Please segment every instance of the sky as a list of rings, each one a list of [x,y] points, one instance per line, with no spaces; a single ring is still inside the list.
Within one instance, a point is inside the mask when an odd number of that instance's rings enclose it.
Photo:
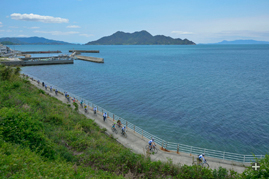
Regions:
[[[174,0],[168,0],[164,1],[158,0],[137,0],[133,1],[121,0],[25,0],[1,0],[0,5],[0,37],[29,37],[36,36],[73,43],[85,43],[96,40],[105,36],[109,36],[118,31],[132,33],[138,31],[146,30],[153,35],[163,35],[175,38],[188,39],[196,43],[214,43],[226,40],[228,41],[241,39],[246,40],[251,39],[261,41],[269,41],[269,0]]]

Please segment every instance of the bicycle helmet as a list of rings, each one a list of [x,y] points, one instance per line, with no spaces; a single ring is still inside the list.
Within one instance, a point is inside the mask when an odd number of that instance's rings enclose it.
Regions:
[[[205,156],[204,152],[203,154],[202,152],[202,156]]]
[[[154,138],[152,138],[152,141],[154,141]]]

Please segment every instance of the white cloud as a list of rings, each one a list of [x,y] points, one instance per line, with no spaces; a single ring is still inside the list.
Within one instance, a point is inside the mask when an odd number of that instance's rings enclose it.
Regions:
[[[9,26],[9,28],[19,28],[16,26]]]
[[[24,35],[18,35],[18,37],[28,37],[30,36]]]
[[[172,31],[171,33],[179,35],[188,35],[195,34],[193,32],[189,32],[179,31]]]
[[[66,35],[77,34],[80,32],[71,31],[67,32],[57,31],[33,31],[36,33],[42,33],[54,35]]]
[[[0,22],[0,27],[2,27],[2,22]]]
[[[0,32],[4,32],[6,30],[0,30]]]
[[[39,29],[41,27],[37,27],[35,26],[33,27],[23,26],[23,28],[32,29]]]
[[[41,27],[29,27],[29,29],[39,29]]]
[[[47,16],[43,16],[36,14],[26,14],[14,13],[10,15],[12,19],[19,20],[27,21],[31,21],[47,23],[68,23],[69,21],[70,20],[58,17]]]
[[[67,28],[80,28],[80,26],[74,25],[69,25],[71,26],[67,26]]]
[[[93,36],[93,34],[78,34],[81,36],[89,37]]]

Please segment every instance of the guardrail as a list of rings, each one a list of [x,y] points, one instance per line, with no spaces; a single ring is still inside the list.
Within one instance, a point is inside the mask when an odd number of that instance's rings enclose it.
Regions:
[[[88,108],[92,108],[97,107],[97,111],[102,113],[106,112],[108,116],[107,118],[109,118],[113,120],[114,121],[121,120],[122,124],[126,126],[128,130],[139,135],[139,137],[147,139],[152,139],[153,137],[156,144],[157,144],[165,150],[174,151],[178,153],[181,152],[186,153],[192,155],[197,155],[203,153],[205,153],[207,157],[210,157],[218,159],[238,162],[243,163],[249,163],[254,162],[256,158],[263,158],[266,156],[264,155],[246,155],[215,150],[203,148],[176,143],[166,141],[148,132],[126,120],[105,109],[87,100],[69,92],[68,92],[69,96],[74,98],[78,100],[79,103],[82,99],[84,103],[85,106],[86,104]],[[49,86],[47,87],[52,86],[59,91],[63,93],[68,91],[61,89],[59,86],[53,85],[37,78],[32,76],[32,80],[34,80],[33,77],[37,80],[42,81]]]

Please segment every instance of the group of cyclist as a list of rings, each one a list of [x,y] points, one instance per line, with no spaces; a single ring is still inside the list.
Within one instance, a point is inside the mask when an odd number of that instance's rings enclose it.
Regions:
[[[126,132],[126,126],[122,125],[121,121],[119,119],[118,121],[113,123],[112,127],[113,127],[115,130],[117,125],[118,128],[121,128],[121,134],[125,134]]]
[[[120,128],[121,128],[121,132],[123,135],[126,131],[126,126],[122,125],[121,121],[119,120],[116,122],[118,123],[114,122],[112,126],[112,127],[116,129],[116,125]],[[204,163],[206,162],[205,155],[203,152],[202,154],[198,155],[198,157],[197,159],[199,163],[204,162]],[[156,142],[155,144],[154,139],[153,137],[150,141],[149,139],[148,145],[149,143],[149,150],[153,150],[151,149],[156,146]],[[69,102],[70,100],[70,98],[68,93],[66,92],[64,92],[65,96],[66,97]],[[106,121],[107,115],[106,111],[103,115],[103,120]],[[42,81],[42,85],[47,91],[47,85],[43,82]],[[93,109],[94,113],[95,115],[97,111],[96,105]],[[84,108],[86,114],[87,112],[87,105],[84,105]],[[83,101],[82,99],[80,103],[81,107],[83,107]],[[56,89],[55,88],[55,92],[56,96],[58,94],[58,90]],[[52,92],[52,86],[50,86],[50,92]],[[40,81],[38,79],[37,82],[39,86]],[[75,102],[75,98],[73,98],[73,102]]]
[[[42,82],[42,85],[45,89],[46,91],[48,86],[43,82]],[[53,92],[53,88],[54,87],[50,86],[50,92]],[[59,90],[55,89],[55,94],[58,95],[58,91]],[[39,82],[41,81],[37,80],[38,85],[41,83]],[[32,78],[31,78],[32,80],[34,79]]]

